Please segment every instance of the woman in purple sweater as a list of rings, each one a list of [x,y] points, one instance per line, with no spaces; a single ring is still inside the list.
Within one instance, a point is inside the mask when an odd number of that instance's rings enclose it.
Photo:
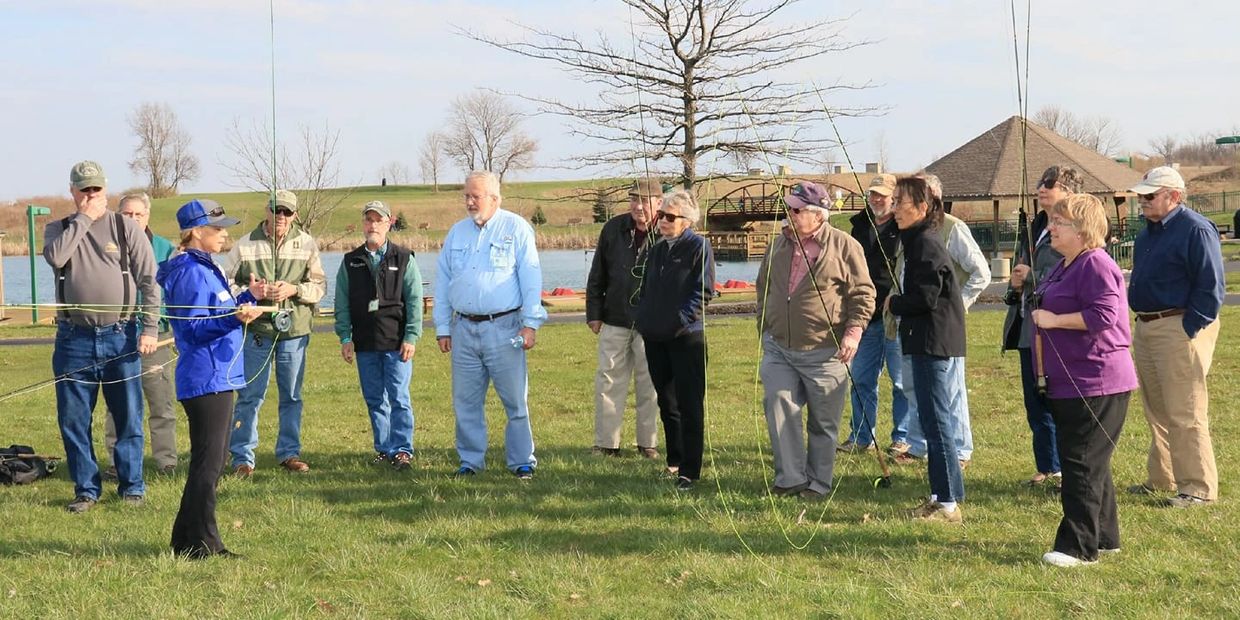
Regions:
[[[1089,194],[1076,194],[1055,204],[1050,215],[1051,246],[1064,257],[1039,284],[1033,319],[1036,339],[1041,339],[1042,361],[1062,465],[1063,485],[1061,499],[1064,516],[1058,528],[1053,550],[1041,558],[1048,564],[1065,567],[1094,563],[1099,554],[1120,550],[1117,508],[1110,463],[1125,418],[1131,394],[1138,386],[1130,350],[1131,340],[1125,283],[1120,269],[1103,248],[1109,227],[1102,201]]]

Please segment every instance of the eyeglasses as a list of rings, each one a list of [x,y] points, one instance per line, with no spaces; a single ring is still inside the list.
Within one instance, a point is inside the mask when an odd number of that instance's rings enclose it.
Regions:
[[[225,214],[223,207],[217,207],[211,211],[205,214],[205,215],[209,217],[216,218],[224,216]]]
[[[1142,201],[1147,202],[1152,202],[1162,190],[1160,189],[1152,193],[1146,194],[1138,194],[1138,198]]]
[[[86,187],[88,188],[83,188],[78,191],[84,194],[91,194],[98,193],[103,191],[103,187]]]
[[[295,212],[289,209],[282,207],[276,207],[273,211],[276,215],[286,217],[293,217]]]
[[[690,219],[685,216],[680,215],[662,211],[657,211],[655,215],[655,220],[663,219],[670,223],[674,223],[678,219]]]
[[[1073,222],[1067,219],[1056,217],[1050,220],[1049,224],[1058,228],[1076,228],[1076,224]]]

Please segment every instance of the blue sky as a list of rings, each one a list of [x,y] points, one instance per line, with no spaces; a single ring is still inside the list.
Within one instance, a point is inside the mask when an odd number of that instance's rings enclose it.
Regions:
[[[0,0],[0,141],[0,199],[66,192],[68,167],[88,157],[103,163],[116,190],[140,184],[126,167],[135,143],[124,119],[138,104],[149,101],[170,103],[193,138],[204,174],[182,192],[230,190],[236,183],[219,163],[229,157],[222,138],[234,120],[266,122],[272,113],[268,3],[257,0],[95,0],[91,2]],[[627,42],[628,14],[612,0],[525,1],[281,0],[276,2],[276,129],[283,139],[294,135],[301,123],[340,129],[344,182],[375,183],[382,164],[401,161],[415,172],[420,138],[441,125],[452,99],[477,87],[586,100],[594,93],[550,65],[494,50],[452,34],[456,24],[499,35],[515,32],[510,20],[589,34],[597,30]],[[878,139],[885,140],[891,169],[918,169],[1017,111],[1009,3],[991,0],[941,2],[808,0],[789,9],[782,23],[851,15],[844,35],[874,44],[800,65],[791,77],[819,83],[873,81],[875,87],[829,104],[889,106],[883,117],[841,120],[839,127],[855,163],[875,160]],[[1234,33],[1240,18],[1240,2],[1074,2],[1039,0],[1033,5],[1029,110],[1053,103],[1082,116],[1105,115],[1119,126],[1127,149],[1147,151],[1150,138],[1165,134],[1192,135],[1240,127],[1240,41]],[[566,135],[559,118],[529,118],[526,130],[541,140],[540,163],[555,164],[584,148]],[[549,167],[521,173],[523,179],[574,178],[582,174]]]

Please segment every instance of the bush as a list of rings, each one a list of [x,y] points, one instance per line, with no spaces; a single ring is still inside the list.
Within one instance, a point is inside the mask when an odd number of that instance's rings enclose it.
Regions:
[[[545,215],[541,206],[538,206],[534,212],[530,219],[531,223],[536,226],[540,226],[546,224],[548,220]]]

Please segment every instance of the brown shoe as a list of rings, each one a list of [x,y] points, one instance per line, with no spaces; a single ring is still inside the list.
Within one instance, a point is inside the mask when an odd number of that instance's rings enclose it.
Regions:
[[[394,470],[401,471],[409,469],[411,465],[411,454],[404,452],[399,452],[392,458],[392,466]]]
[[[593,446],[591,450],[591,454],[598,455],[616,457],[621,455],[621,448],[608,448],[600,446]]]
[[[307,472],[311,469],[308,464],[302,461],[297,457],[291,457],[281,462],[281,466],[285,468],[287,471],[297,473],[303,473]]]
[[[661,456],[655,447],[647,447],[637,446],[637,452],[640,457],[648,459],[657,459]]]
[[[234,476],[239,479],[247,479],[251,477],[254,471],[254,467],[248,464],[243,463],[235,468],[233,472]]]

